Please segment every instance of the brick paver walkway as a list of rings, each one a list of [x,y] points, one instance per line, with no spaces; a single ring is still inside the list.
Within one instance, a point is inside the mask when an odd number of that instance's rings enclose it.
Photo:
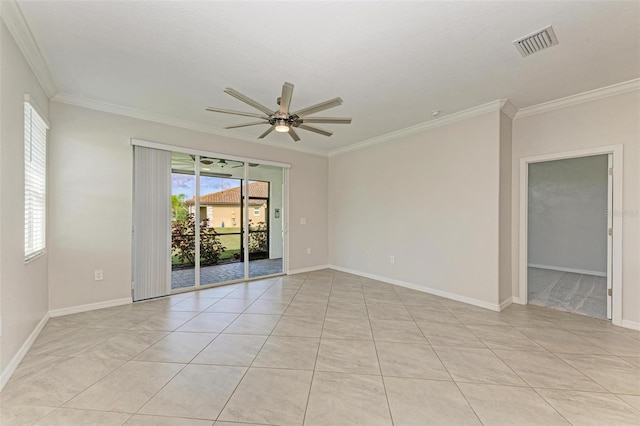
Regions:
[[[202,285],[211,284],[241,279],[244,279],[244,263],[242,262],[224,264],[202,267],[200,281]],[[283,273],[283,267],[282,258],[277,259],[263,259],[250,261],[249,266],[249,277],[255,277],[274,274]],[[192,267],[191,269],[172,270],[172,289],[184,288],[193,286],[195,282],[195,271]]]

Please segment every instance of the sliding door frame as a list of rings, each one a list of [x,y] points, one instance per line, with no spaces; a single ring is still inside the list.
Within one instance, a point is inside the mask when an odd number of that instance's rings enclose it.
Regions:
[[[241,202],[245,202],[242,198],[243,192],[247,202],[242,205],[243,231],[242,244],[245,248],[243,255],[244,263],[244,278],[217,283],[201,285],[199,274],[195,274],[195,286],[182,289],[171,289],[170,275],[167,285],[169,290],[168,294],[174,294],[247,281],[267,278],[275,276],[285,275],[289,273],[289,191],[289,174],[290,164],[272,161],[195,149],[134,138],[130,138],[131,146],[138,146],[173,152],[179,152],[196,156],[194,173],[196,177],[196,187],[195,198],[199,208],[200,192],[200,166],[198,158],[203,157],[223,158],[227,160],[244,162],[244,180],[241,193]],[[282,228],[284,248],[283,252],[282,273],[256,277],[249,277],[248,223],[249,203],[248,183],[249,171],[249,163],[278,167],[282,168],[283,174],[283,203],[281,215],[283,223]],[[200,209],[196,207],[195,212],[195,241],[199,242]],[[195,270],[199,272],[200,260],[200,244],[195,244]]]

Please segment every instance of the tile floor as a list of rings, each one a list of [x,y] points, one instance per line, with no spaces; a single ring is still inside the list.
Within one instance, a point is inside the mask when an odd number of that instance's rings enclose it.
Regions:
[[[605,277],[565,272],[538,268],[528,267],[528,303],[535,305],[602,319],[607,319],[607,278]]]
[[[640,333],[599,320],[539,307],[514,305],[500,313],[347,274],[326,270],[300,275],[295,275],[186,293],[161,299],[51,319],[0,396],[1,425],[213,425],[217,426],[266,425],[475,425],[640,424]]]

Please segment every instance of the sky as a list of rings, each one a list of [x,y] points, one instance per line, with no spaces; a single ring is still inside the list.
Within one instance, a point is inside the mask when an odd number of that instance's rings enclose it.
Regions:
[[[201,195],[205,195],[216,192],[239,186],[241,181],[238,179],[232,179],[201,176],[200,191]],[[185,201],[195,196],[195,176],[191,175],[172,173],[172,195],[185,194]]]

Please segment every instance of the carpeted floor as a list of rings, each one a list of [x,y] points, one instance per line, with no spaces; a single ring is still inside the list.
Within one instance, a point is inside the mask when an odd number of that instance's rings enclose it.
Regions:
[[[606,319],[607,310],[606,277],[588,275],[528,267],[528,304],[552,308],[564,311],[602,319]]]

